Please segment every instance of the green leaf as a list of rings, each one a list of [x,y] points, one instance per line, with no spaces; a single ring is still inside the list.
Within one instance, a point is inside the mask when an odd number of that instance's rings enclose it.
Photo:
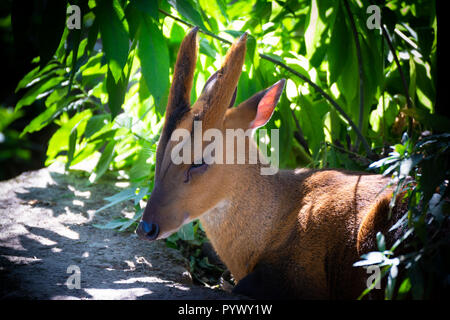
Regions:
[[[130,4],[133,4],[138,10],[154,19],[156,22],[158,19],[158,3],[157,1],[139,0],[135,0]]]
[[[381,251],[385,251],[386,249],[385,243],[385,239],[384,235],[380,232],[379,231],[376,235],[378,250]]]
[[[106,80],[106,86],[108,94],[108,106],[111,112],[111,116],[112,120],[118,115],[122,107],[125,97],[127,86],[127,82],[128,82],[123,73],[121,73],[122,75],[116,83],[115,81],[111,69],[108,69]]]
[[[64,77],[55,77],[49,76],[43,80],[33,85],[18,102],[16,105],[15,110],[16,111],[20,110],[23,106],[27,106],[31,104],[38,99],[38,96],[48,94],[50,89],[60,84],[64,79]]]
[[[342,45],[348,42],[348,38],[350,34],[350,31],[345,21],[345,14],[338,5],[337,9],[337,13],[335,21],[334,28],[332,28],[332,34],[330,39],[330,43],[327,49],[327,54],[329,66],[330,82],[331,84],[335,82],[340,77],[345,66],[350,56],[350,51],[351,47],[347,45]]]
[[[66,107],[78,100],[78,96],[72,96],[68,98],[63,98],[60,100],[55,100],[53,104],[38,116],[31,121],[24,129],[19,137],[23,137],[27,133],[35,132],[40,130],[51,123],[55,119],[64,111]]]
[[[43,68],[53,57],[60,43],[65,28],[66,18],[67,0],[49,0],[45,2],[45,7],[42,18],[42,22],[38,31],[38,48],[40,59],[40,67]]]
[[[107,170],[113,158],[115,150],[115,146],[116,142],[115,140],[110,140],[107,144],[94,170],[94,173],[92,173],[89,179],[92,182],[96,182]]]
[[[130,171],[130,181],[138,181],[142,179],[150,176],[152,164],[147,161],[151,157],[154,152],[151,144],[145,141],[139,154]]]
[[[108,223],[102,225],[98,224],[93,224],[93,226],[99,229],[115,229],[123,227],[123,225],[128,224],[130,219],[126,218],[120,218],[108,222]]]
[[[95,211],[95,213],[98,213],[110,207],[122,202],[133,199],[136,195],[135,190],[136,192],[136,187],[132,187],[125,189],[114,195],[109,197],[106,197],[105,200],[109,202],[108,204]]]
[[[195,238],[194,230],[193,226],[193,222],[191,222],[184,225],[179,229],[177,233],[180,239],[187,241],[196,239]]]
[[[147,88],[154,98],[158,113],[163,114],[165,107],[165,96],[169,86],[169,54],[167,45],[164,37],[154,22],[150,19],[144,17],[139,32],[138,39],[139,41],[137,53],[141,63],[142,72]]]
[[[33,84],[37,84],[35,83],[44,79],[46,79],[51,75],[55,73],[59,74],[60,73],[56,72],[62,68],[58,65],[53,63],[51,63],[42,69],[41,70],[39,66],[34,68],[34,69],[25,75],[20,81],[17,86],[15,90],[15,94],[16,93],[21,89],[26,88],[24,87],[29,87]]]
[[[59,119],[58,124],[62,126],[54,133],[49,142],[47,151],[47,155],[46,166],[50,163],[63,151],[67,151],[68,147],[69,137],[73,127],[82,119],[86,119],[93,115],[91,109],[87,109],[78,113],[69,120],[67,118],[67,114],[63,113]]]
[[[214,59],[215,59],[217,54],[216,50],[212,47],[206,39],[202,38],[200,41],[200,50],[199,48],[200,53],[202,53],[209,56]]]
[[[73,127],[71,133],[69,137],[69,147],[68,152],[67,161],[65,165],[65,170],[67,170],[69,169],[74,156],[76,146],[77,136],[77,129],[78,123],[77,125]]]
[[[58,108],[57,104],[55,104],[48,108],[38,116],[35,118],[25,127],[20,135],[20,137],[22,137],[27,133],[35,132],[40,130],[48,124],[50,123],[50,120],[55,118],[59,115],[60,111]]]
[[[398,273],[398,268],[395,264],[391,266],[387,281],[387,283],[385,293],[385,299],[390,300],[393,298],[394,291],[395,287],[396,280]]]
[[[100,131],[104,126],[110,122],[111,116],[107,114],[99,114],[101,115],[96,115],[92,117],[88,120],[84,134],[85,138],[87,139],[94,135],[96,133]]]
[[[402,299],[410,292],[411,288],[411,282],[408,276],[406,279],[404,279],[400,286],[398,290],[398,299]]]
[[[306,55],[313,66],[318,68],[326,52],[325,38],[327,37],[326,32],[328,28],[328,24],[334,22],[333,20],[336,15],[335,12],[339,2],[326,0],[312,0],[311,3],[309,14],[306,21],[306,28],[304,37],[306,48]],[[333,13],[330,17],[325,13],[332,7]]]
[[[118,0],[104,0],[98,2],[95,13],[98,19],[102,39],[103,47],[111,72],[115,82],[118,82],[122,75],[122,71],[127,61],[129,47],[128,24],[121,6]]]
[[[204,30],[208,30],[204,24],[201,16],[196,7],[196,6],[192,0],[168,0],[169,4],[174,8],[184,17],[192,23],[197,26]]]
[[[99,31],[99,25],[97,17],[93,22],[93,23],[89,29],[88,34],[88,41],[85,49],[86,51],[86,55],[90,57],[93,50],[97,40]]]

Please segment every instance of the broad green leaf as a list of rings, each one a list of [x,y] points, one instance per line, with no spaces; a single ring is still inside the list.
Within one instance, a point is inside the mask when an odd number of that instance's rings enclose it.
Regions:
[[[351,35],[350,30],[347,26],[345,19],[346,18],[345,14],[339,5],[337,8],[337,13],[334,26],[332,29],[332,35],[331,33],[330,43],[327,50],[327,55],[329,67],[330,81],[331,84],[335,82],[340,77],[348,59],[349,59],[350,55],[349,51],[351,47],[347,45],[342,45],[348,42],[348,39]]]
[[[175,9],[184,17],[192,23],[197,26],[204,30],[208,30],[204,24],[201,16],[196,7],[195,3],[191,0],[168,0],[169,4]]]
[[[157,1],[139,0],[135,0],[131,3],[139,10],[146,15],[150,16],[152,18],[156,21],[158,20],[158,3]]]
[[[139,41],[137,53],[141,63],[142,72],[147,88],[154,98],[157,111],[162,115],[165,108],[165,96],[169,86],[169,55],[167,45],[164,37],[155,23],[150,19],[144,17],[140,27],[138,38]]]
[[[326,31],[330,22],[332,23],[335,16],[336,6],[340,3],[336,1],[320,0],[312,0],[309,14],[306,23],[306,28],[304,37],[306,48],[307,58],[311,60],[311,64],[318,68],[326,52],[326,44],[325,46]],[[333,8],[333,13],[331,16],[327,15],[327,11]]]
[[[106,86],[108,94],[108,106],[111,112],[111,118],[113,119],[119,114],[123,104],[125,97],[127,86],[127,80],[122,72],[121,76],[117,82],[115,82],[111,69],[108,69],[108,73],[106,79]]]
[[[118,82],[121,77],[123,68],[124,68],[128,57],[129,47],[128,24],[121,6],[119,0],[104,0],[97,3],[96,15],[98,19],[104,51],[113,77],[115,82]]]

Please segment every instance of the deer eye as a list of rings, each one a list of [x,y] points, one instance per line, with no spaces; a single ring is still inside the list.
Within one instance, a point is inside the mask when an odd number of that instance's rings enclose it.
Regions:
[[[193,163],[193,165],[192,163],[190,169],[193,169],[201,167],[207,164],[205,163],[204,159],[202,159],[202,163],[198,164]]]
[[[192,174],[202,173],[205,172],[208,166],[209,165],[205,163],[204,159],[202,159],[202,163],[197,164],[193,163],[186,171],[185,178],[186,178],[184,182],[186,183],[189,182],[190,179]]]

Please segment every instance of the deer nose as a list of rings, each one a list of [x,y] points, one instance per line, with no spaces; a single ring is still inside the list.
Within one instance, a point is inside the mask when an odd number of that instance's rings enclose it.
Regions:
[[[145,221],[141,221],[138,226],[136,230],[136,232],[141,239],[150,240],[155,240],[159,234],[159,226],[156,224],[152,223],[148,223]]]

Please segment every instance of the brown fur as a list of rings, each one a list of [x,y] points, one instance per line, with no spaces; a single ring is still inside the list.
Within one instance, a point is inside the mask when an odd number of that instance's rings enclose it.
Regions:
[[[376,249],[376,232],[383,231],[390,241],[392,235],[386,232],[395,219],[387,220],[388,206],[392,191],[387,189],[380,193],[389,180],[379,175],[341,170],[314,170],[302,169],[293,171],[283,170],[274,175],[260,175],[261,164],[213,164],[200,174],[193,174],[189,181],[184,183],[190,164],[173,165],[170,159],[170,152],[174,145],[168,138],[168,130],[166,126],[162,134],[167,138],[158,147],[155,186],[142,218],[148,223],[158,224],[160,231],[159,239],[166,237],[188,221],[199,218],[216,251],[233,275],[237,283],[237,291],[254,297],[271,298],[355,298],[364,290],[367,277],[363,269],[352,266],[363,253]],[[238,128],[247,129],[257,114],[257,107],[264,95],[265,91],[258,93],[235,108],[228,108],[240,75],[245,54],[245,35],[231,48],[217,77],[204,91],[198,101],[176,121],[175,126],[191,131],[194,119],[199,118],[203,120],[204,128],[216,128],[223,131],[227,128]],[[178,83],[172,87],[171,96],[179,95],[186,102],[186,92],[174,92],[180,88],[190,89],[192,82],[193,49],[196,38],[194,29],[184,40],[179,53],[174,78],[183,80],[185,85]],[[176,108],[170,107],[166,116],[166,122]],[[181,62],[185,59],[190,62],[185,66]],[[399,215],[395,209],[395,218]],[[254,142],[247,138],[247,143]]]

